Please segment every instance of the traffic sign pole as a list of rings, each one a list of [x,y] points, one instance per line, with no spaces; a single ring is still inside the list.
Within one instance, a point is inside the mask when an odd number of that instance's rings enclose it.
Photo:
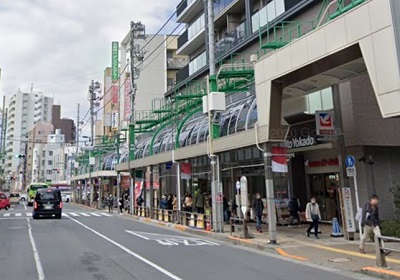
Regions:
[[[347,157],[346,155],[345,163],[347,167],[346,169],[347,171],[347,176],[349,177],[353,177],[354,182],[354,186],[356,201],[357,212],[359,229],[360,238],[361,238],[362,232],[361,217],[362,213],[360,213],[360,205],[358,191],[357,177],[356,173],[355,160],[354,156],[350,155],[348,155]]]

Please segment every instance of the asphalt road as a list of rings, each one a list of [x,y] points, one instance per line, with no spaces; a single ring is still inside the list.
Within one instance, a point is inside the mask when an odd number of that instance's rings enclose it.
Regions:
[[[207,239],[202,237],[189,235],[164,228],[146,224],[123,217],[115,213],[94,212],[77,206],[64,204],[64,215],[62,219],[44,219],[34,220],[29,216],[32,210],[21,204],[8,211],[0,210],[0,279],[46,279],[50,280],[67,279],[93,279],[97,280],[118,279],[186,279],[201,280],[206,279],[237,280],[248,279],[289,280],[296,279],[319,280],[356,279],[337,272],[285,259],[281,257]]]

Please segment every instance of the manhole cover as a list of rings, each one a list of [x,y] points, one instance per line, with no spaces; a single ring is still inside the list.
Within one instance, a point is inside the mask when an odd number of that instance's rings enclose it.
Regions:
[[[351,259],[349,258],[332,258],[327,260],[330,262],[337,263],[342,263],[351,261]]]

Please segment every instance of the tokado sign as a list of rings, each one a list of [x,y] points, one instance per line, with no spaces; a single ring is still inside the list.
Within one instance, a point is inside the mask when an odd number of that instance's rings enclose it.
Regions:
[[[306,138],[299,137],[295,138],[289,139],[286,141],[286,145],[288,149],[298,148],[312,146],[316,144],[316,139],[310,136],[309,136]]]

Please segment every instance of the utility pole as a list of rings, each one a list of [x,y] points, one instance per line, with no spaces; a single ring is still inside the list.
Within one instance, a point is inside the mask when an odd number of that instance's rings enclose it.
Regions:
[[[80,103],[78,103],[77,106],[77,113],[76,132],[75,151],[74,164],[73,169],[74,167],[74,172],[75,178],[77,175],[77,162],[79,150],[79,146],[80,128]],[[77,186],[77,182],[78,181],[74,180],[74,185],[73,200],[75,204],[76,202],[76,196]],[[82,194],[80,189],[78,193],[79,193],[79,202],[81,203]]]
[[[131,90],[130,95],[131,111],[129,129],[129,148],[128,167],[130,171],[131,178],[130,179],[130,206],[131,214],[135,213],[134,212],[134,208],[135,194],[134,190],[135,184],[135,170],[132,170],[130,164],[133,159],[134,161],[135,141],[135,101],[137,86],[134,81],[140,77],[140,71],[135,65],[136,62],[143,62],[144,58],[144,51],[140,51],[140,45],[138,44],[135,45],[135,40],[140,39],[145,39],[145,26],[140,22],[133,22],[133,20],[130,24],[131,37],[130,40],[130,64]]]
[[[100,104],[97,95],[100,94],[101,90],[101,85],[98,81],[94,82],[92,79],[89,89],[88,99],[90,103],[90,107],[91,129],[91,147],[93,148],[95,143],[94,140],[94,117],[95,115],[94,108],[99,106]],[[91,191],[90,194],[90,206],[93,203],[94,191],[93,181],[91,177],[91,172],[92,164],[90,164],[91,153],[89,156],[89,179]]]
[[[212,143],[213,139],[219,137],[219,128],[213,121],[214,114],[217,113],[209,108],[209,98],[211,92],[217,92],[218,88],[216,78],[216,70],[215,47],[214,24],[214,0],[207,0],[207,22],[208,42],[209,64],[209,82],[207,102],[208,111],[209,133],[210,137],[209,142],[211,173],[211,182],[212,204],[212,216],[213,230],[219,232],[223,232],[223,195],[222,186],[220,182],[220,178],[219,157],[213,153],[213,147]]]

